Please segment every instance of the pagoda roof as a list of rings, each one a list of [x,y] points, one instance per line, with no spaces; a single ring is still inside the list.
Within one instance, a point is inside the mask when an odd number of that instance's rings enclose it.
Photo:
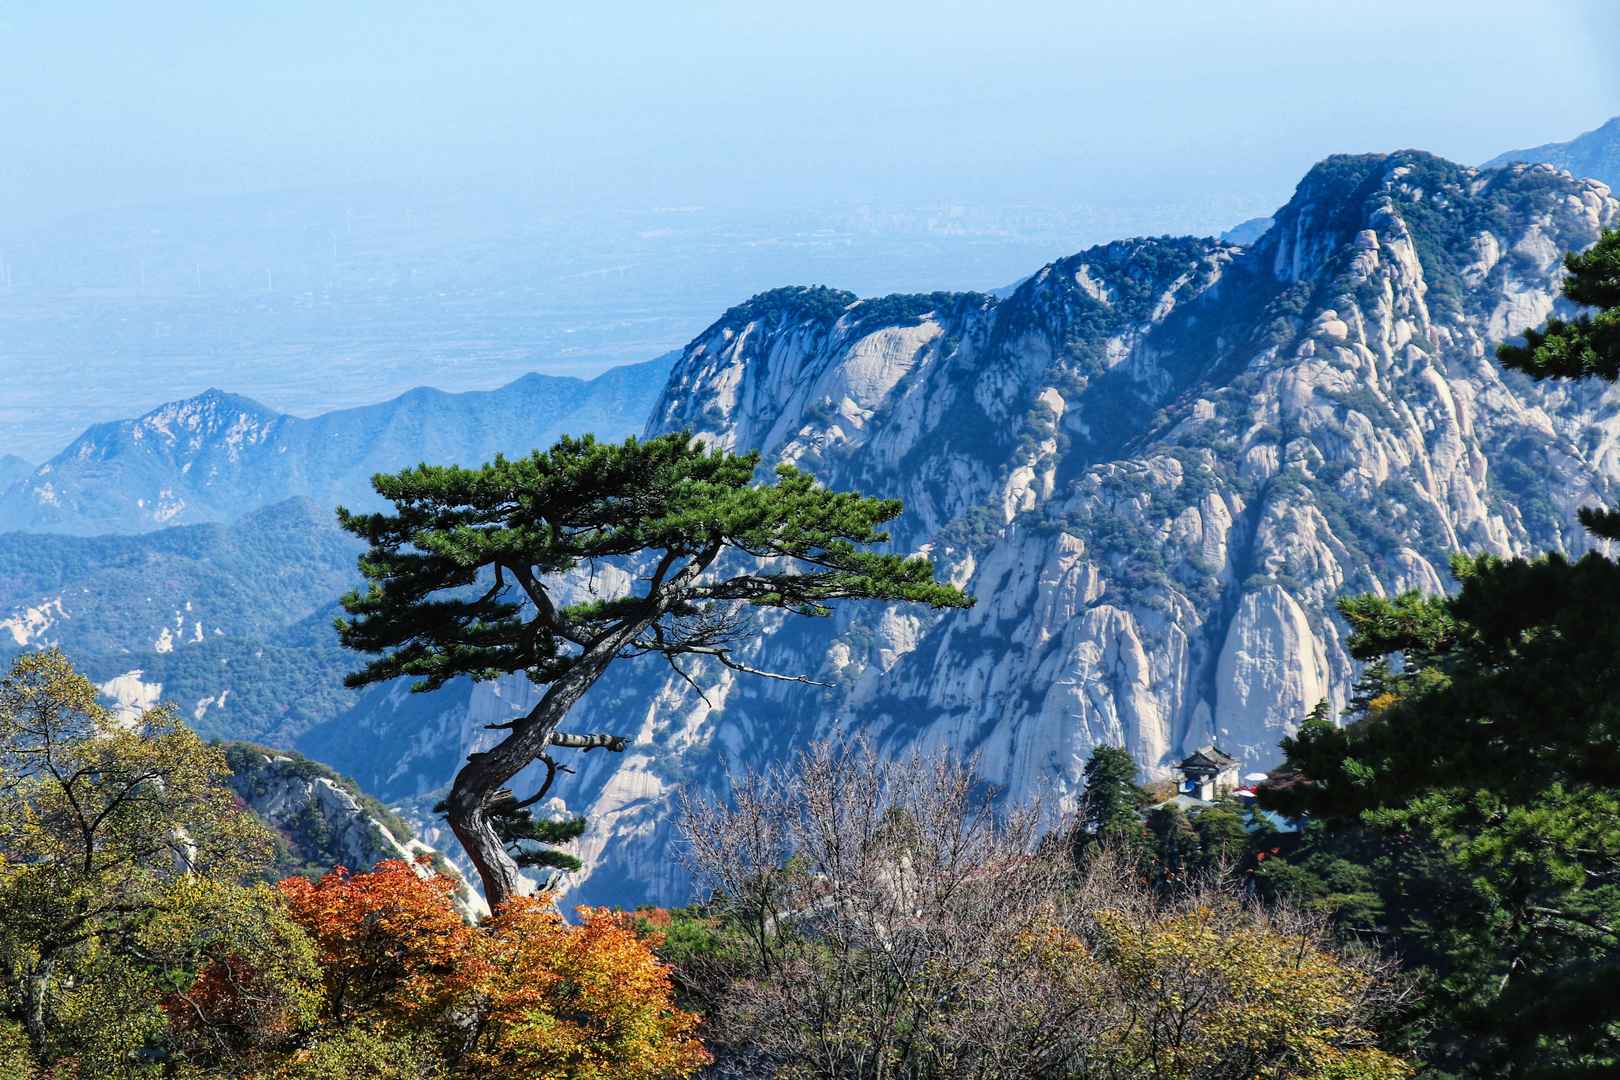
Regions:
[[[1223,771],[1239,764],[1238,760],[1210,744],[1199,748],[1181,762],[1178,768],[1186,770],[1206,770]]]

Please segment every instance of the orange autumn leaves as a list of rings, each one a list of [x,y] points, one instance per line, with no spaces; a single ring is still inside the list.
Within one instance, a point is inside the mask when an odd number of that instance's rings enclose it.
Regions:
[[[648,1080],[688,1076],[710,1060],[695,1034],[699,1017],[675,1008],[670,974],[645,941],[610,913],[581,909],[580,925],[567,924],[545,896],[514,899],[476,928],[463,921],[450,903],[451,882],[439,876],[422,877],[405,862],[389,861],[362,875],[336,869],[315,882],[293,877],[278,885],[289,916],[310,938],[321,975],[320,1003],[309,1046],[355,1034],[412,1045],[435,1044],[431,1056],[445,1065],[438,1075],[541,1080]],[[284,1074],[300,1076],[296,1051]]]
[[[654,1080],[659,1077],[688,1075],[710,1060],[694,1035],[698,1017],[673,1007],[673,987],[669,970],[652,956],[648,945],[619,914],[600,909],[580,908],[581,925],[570,927],[544,898],[520,898],[507,903],[488,923],[488,956],[493,968],[488,985],[492,1032],[473,1056],[481,1075]]]
[[[324,982],[324,1011],[327,1021],[340,1025],[356,1018],[414,1028],[443,1020],[477,992],[489,973],[479,932],[462,919],[449,901],[453,883],[441,876],[422,878],[407,863],[389,859],[367,873],[353,875],[339,866],[316,882],[297,877],[286,879],[278,886],[292,917],[312,939]]]

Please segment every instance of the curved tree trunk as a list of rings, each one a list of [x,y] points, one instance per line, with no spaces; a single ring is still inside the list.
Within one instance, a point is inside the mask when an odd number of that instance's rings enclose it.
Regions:
[[[637,637],[653,621],[649,619],[624,626],[591,647],[568,671],[553,682],[534,709],[518,721],[507,737],[488,751],[473,753],[456,776],[447,803],[449,824],[479,873],[487,901],[492,911],[522,891],[519,867],[495,831],[487,813],[487,804],[515,775],[545,753],[552,736],[575,703],[594,684],[622,648]]]

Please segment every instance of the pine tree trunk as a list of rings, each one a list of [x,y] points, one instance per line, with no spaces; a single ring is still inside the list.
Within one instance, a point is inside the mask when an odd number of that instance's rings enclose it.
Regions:
[[[492,797],[523,769],[538,759],[546,750],[552,736],[575,703],[592,686],[623,647],[638,636],[652,619],[625,626],[580,657],[572,668],[552,683],[535,708],[518,722],[506,738],[490,750],[472,754],[457,775],[447,802],[449,824],[473,863],[481,879],[486,899],[492,911],[523,891],[519,867],[495,831],[485,808]]]

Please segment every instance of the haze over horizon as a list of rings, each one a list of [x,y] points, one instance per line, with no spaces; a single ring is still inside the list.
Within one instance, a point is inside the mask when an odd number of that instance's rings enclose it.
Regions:
[[[1463,162],[1578,134],[1620,112],[1620,6],[1588,0],[1543,4],[1537,34],[1525,35],[1522,3],[1336,4],[1224,0],[1133,9],[1051,3],[821,4],[777,11],[729,1],[687,11],[642,4],[561,11],[507,2],[452,12],[421,4],[332,8],[294,1],[260,12],[200,5],[10,9],[0,14],[0,119],[22,152],[0,164],[0,450],[41,461],[90,423],[136,413],[215,384],[301,415],[378,400],[423,382],[451,390],[491,387],[530,370],[585,375],[677,346],[731,303],[776,284],[823,282],[863,293],[1003,286],[1051,258],[1130,233],[1213,232],[1279,206],[1308,167],[1327,154],[1418,147]]]

